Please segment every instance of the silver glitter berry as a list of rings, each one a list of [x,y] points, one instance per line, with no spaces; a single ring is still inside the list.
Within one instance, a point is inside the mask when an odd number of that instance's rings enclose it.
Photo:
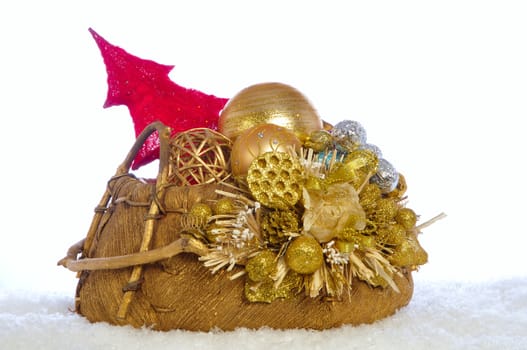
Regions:
[[[359,122],[350,120],[345,120],[338,123],[334,126],[332,130],[332,134],[338,144],[340,144],[345,148],[349,148],[350,151],[353,145],[366,143],[366,131],[362,125]]]
[[[370,182],[376,184],[380,188],[382,193],[388,193],[394,190],[398,183],[399,179],[399,174],[396,170],[392,164],[383,158],[380,158],[378,164],[377,172],[371,177]]]
[[[378,159],[382,158],[382,153],[381,149],[377,146],[373,144],[366,143],[359,146],[359,149],[364,150],[368,150],[372,152],[376,155]]]

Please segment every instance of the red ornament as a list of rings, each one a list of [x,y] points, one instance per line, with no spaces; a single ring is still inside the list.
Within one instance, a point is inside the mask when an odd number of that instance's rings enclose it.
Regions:
[[[162,65],[150,60],[145,60],[132,55],[121,48],[111,44],[89,27],[89,29],[101,52],[106,68],[108,76],[108,89],[107,98],[104,104],[104,108],[120,105],[126,105],[133,120],[136,137],[140,134],[146,126],[155,121],[159,121],[172,128],[173,133],[199,127],[204,127],[216,130],[218,121],[219,113],[229,99],[206,94],[197,90],[184,88],[171,81],[168,75],[174,66]],[[132,166],[134,170],[159,158],[159,140],[156,133],[147,140],[135,159]]]

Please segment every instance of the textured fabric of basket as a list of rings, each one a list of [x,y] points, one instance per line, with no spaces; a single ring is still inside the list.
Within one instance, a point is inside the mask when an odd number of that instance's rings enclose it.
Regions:
[[[355,324],[370,323],[393,314],[396,310],[408,304],[412,296],[413,284],[410,272],[394,278],[400,293],[388,288],[373,288],[358,280],[353,281],[351,295],[340,301],[311,298],[302,294],[290,299],[278,300],[269,304],[248,302],[244,296],[245,283],[243,277],[231,281],[228,274],[221,271],[214,275],[192,254],[180,254],[169,259],[143,266],[142,277],[137,284],[129,285],[132,267],[113,270],[83,271],[80,276],[77,293],[77,311],[93,322],[103,321],[118,325],[147,326],[159,330],[182,329],[200,331],[215,329],[232,330],[239,327],[258,328],[265,326],[278,329],[297,328],[325,329],[345,324]],[[129,176],[124,176],[111,181],[108,185],[112,192],[112,199],[101,221],[87,257],[108,257],[134,253],[139,250],[144,229],[145,218],[153,197],[154,185],[145,183]],[[167,187],[162,198],[158,198],[162,214],[157,221],[150,248],[155,249],[166,245],[178,238],[181,230],[182,216],[193,204],[215,198],[219,184],[180,187],[174,186]],[[136,290],[124,318],[117,317],[121,301],[126,290]]]

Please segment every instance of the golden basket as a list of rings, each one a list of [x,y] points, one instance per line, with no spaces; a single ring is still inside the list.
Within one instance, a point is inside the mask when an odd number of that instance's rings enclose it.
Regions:
[[[404,269],[392,278],[398,289],[375,287],[357,278],[352,279],[350,294],[337,300],[321,296],[313,298],[300,292],[291,298],[278,299],[270,303],[249,302],[244,295],[245,284],[242,278],[230,279],[228,275],[244,269],[238,265],[229,274],[222,269],[213,275],[198,258],[207,251],[206,244],[185,233],[187,214],[194,203],[219,198],[218,190],[233,190],[228,184],[209,181],[203,176],[197,185],[180,178],[175,181],[169,181],[171,174],[169,158],[172,150],[169,128],[157,122],[148,126],[138,138],[126,158],[109,181],[105,192],[96,208],[92,223],[85,239],[70,247],[67,256],[58,263],[77,273],[79,279],[76,292],[75,311],[93,322],[102,321],[117,325],[147,326],[157,330],[183,329],[197,331],[207,331],[213,329],[232,330],[239,327],[255,328],[268,327],[279,329],[304,328],[321,330],[348,324],[355,325],[373,322],[388,316],[409,303],[413,292],[412,271]],[[137,152],[148,136],[157,131],[160,139],[160,153],[159,172],[155,181],[143,181],[130,173],[130,167]],[[229,176],[218,171],[222,179]]]

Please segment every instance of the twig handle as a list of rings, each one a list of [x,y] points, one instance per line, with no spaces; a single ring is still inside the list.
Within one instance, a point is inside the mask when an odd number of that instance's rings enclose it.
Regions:
[[[119,167],[116,175],[122,175],[128,173],[131,168],[131,166],[139,151],[148,138],[155,132],[157,131],[159,135],[160,143],[160,168],[165,165],[166,161],[163,153],[168,152],[166,149],[166,145],[164,145],[164,139],[163,134],[170,136],[170,128],[158,121],[156,121],[146,126],[143,130],[137,137],[135,142],[130,150],[127,155],[125,159]]]
[[[132,147],[128,153],[125,159],[117,169],[114,178],[120,176],[128,174],[131,168],[132,163],[141,148],[149,136],[153,134],[156,130],[158,132],[160,141],[160,154],[159,175],[157,181],[157,188],[161,188],[162,184],[165,183],[168,176],[168,156],[169,152],[168,141],[171,132],[170,128],[159,122],[153,122],[145,127],[145,128],[137,137]],[[84,253],[90,253],[94,238],[99,227],[100,222],[104,212],[111,198],[110,190],[107,187],[97,207],[85,240],[84,241]]]
[[[118,256],[99,258],[86,258],[78,260],[77,257],[82,251],[84,240],[82,240],[70,247],[66,257],[60,260],[57,264],[63,266],[71,271],[76,272],[87,270],[104,270],[125,268],[133,266],[147,264],[170,258],[181,253],[193,253],[202,256],[207,253],[207,248],[205,244],[193,238],[183,237],[163,247],[152,250],[131,254]]]

